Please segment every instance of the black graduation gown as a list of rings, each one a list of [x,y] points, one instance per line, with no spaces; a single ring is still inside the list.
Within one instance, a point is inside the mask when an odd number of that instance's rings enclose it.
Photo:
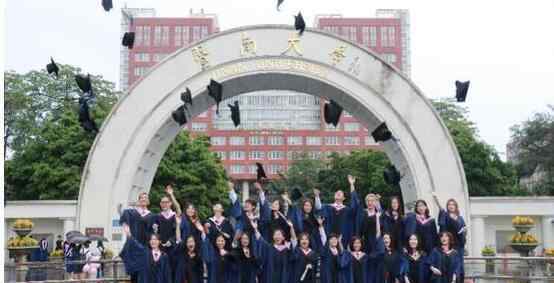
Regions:
[[[418,257],[420,258],[415,259],[407,253],[404,253],[405,261],[407,264],[407,268],[405,276],[407,276],[411,283],[425,283],[429,282],[430,270],[430,266],[428,261],[428,257],[423,253]]]
[[[299,246],[293,250],[291,273],[291,283],[316,283],[316,275],[318,271],[318,267],[319,255],[316,251],[310,250],[307,254],[303,252]],[[309,264],[312,268],[306,268]]]
[[[175,221],[176,214],[166,219],[161,213],[153,216],[153,224],[157,225],[158,233],[159,234],[161,243],[171,242],[174,246],[175,242],[176,219]],[[161,246],[162,251],[169,253],[171,248],[168,248]]]
[[[390,252],[386,250],[383,259],[383,266],[382,271],[384,282],[389,283],[394,283],[398,280],[402,280],[404,274],[406,269],[407,271],[407,266],[404,257],[399,253],[395,251]]]
[[[377,220],[377,216],[376,214],[369,216],[367,210],[365,209],[360,211],[357,216],[357,235],[362,239],[364,250],[367,254],[371,252],[371,247],[375,246],[377,239],[377,228],[376,224]]]
[[[338,210],[334,206],[330,204],[324,204],[318,212],[326,219],[325,224],[325,228],[327,235],[334,233],[338,235],[342,235],[342,240],[343,246],[347,246],[355,231],[355,221],[360,202],[357,193],[355,192],[351,192],[351,196],[350,205]]]
[[[204,267],[202,257],[201,259],[200,249],[197,250],[194,257],[191,257],[186,250],[185,241],[183,241],[176,245],[172,252],[171,256],[175,263],[174,274],[173,278],[175,283],[203,283],[203,279]],[[198,242],[197,245],[201,245]]]
[[[222,256],[216,249],[209,241],[210,240],[206,238],[202,243],[202,257],[207,266],[208,272],[208,283],[237,283],[238,274],[234,260],[232,254],[228,252],[226,255]]]
[[[391,235],[393,242],[395,245],[396,250],[402,250],[405,244],[406,239],[404,233],[404,225],[405,225],[403,216],[399,216],[395,219],[391,211],[386,211],[382,216],[382,222],[383,232]]]
[[[288,212],[288,217],[293,224],[297,235],[301,233],[307,233],[310,237],[310,248],[320,253],[324,245],[321,241],[321,236],[319,230],[319,225],[315,216],[314,213],[307,214],[302,211],[295,206],[290,206]]]
[[[441,248],[434,248],[430,256],[430,265],[440,270],[443,275],[434,275],[431,271],[431,283],[452,283],[453,276],[456,274],[456,278],[460,276],[461,266],[461,262],[458,255],[457,251],[453,250],[449,253],[443,252]]]
[[[260,231],[262,235],[266,241],[271,242],[275,230],[279,230],[283,231],[286,241],[290,241],[290,229],[288,225],[286,220],[277,213],[272,211],[269,204],[267,200],[261,204],[260,211]]]
[[[230,214],[234,219],[235,217],[236,223],[235,230],[237,231],[241,231],[248,234],[248,235],[252,235],[251,238],[251,242],[254,242],[254,229],[251,224],[250,220],[247,215],[245,211],[242,208],[241,202],[237,199],[232,205],[230,210]]]
[[[133,238],[128,238],[120,254],[120,256],[123,260],[126,269],[128,273],[133,273],[137,274],[137,283],[163,283],[172,282],[168,255],[162,252],[160,258],[155,262],[152,251],[141,244]]]
[[[181,233],[181,237],[186,240],[190,235],[192,235],[197,243],[202,243],[202,241],[201,232],[195,227],[190,219],[185,215],[183,215],[180,227]]]
[[[446,231],[451,233],[455,238],[454,248],[455,248],[458,254],[461,265],[460,277],[456,280],[459,282],[463,282],[464,276],[464,252],[466,240],[466,234],[463,229],[466,225],[463,217],[460,215],[455,219],[449,215],[448,211],[441,209],[439,213],[438,221],[439,225],[439,231],[441,232]]]
[[[149,237],[152,232],[153,216],[150,212],[143,216],[134,208],[124,210],[120,218],[120,224],[126,224],[129,226],[131,234],[136,241],[145,246],[148,246]]]
[[[292,256],[292,252],[290,248],[286,248],[280,251],[263,239],[263,237],[261,237],[255,241],[255,253],[262,261],[262,270],[260,278],[260,283],[288,283],[290,270],[290,261]]]
[[[352,283],[353,277],[352,279],[351,264],[352,257],[349,251],[342,251],[335,255],[334,256],[328,246],[324,246],[321,256],[320,277],[320,283]]]
[[[422,243],[422,247],[424,251],[429,255],[438,242],[438,236],[436,223],[434,218],[428,218],[425,223],[422,223],[417,220],[415,213],[409,213],[406,218],[405,233],[406,237],[413,234],[417,234]]]
[[[218,224],[213,218],[211,218],[206,221],[206,223],[210,224],[210,227],[208,231],[208,237],[213,245],[215,245],[215,241],[217,237],[223,233],[227,234],[231,238],[226,238],[226,244],[225,249],[227,250],[231,250],[233,237],[235,232],[233,227],[229,220],[226,218]]]
[[[353,283],[367,283],[369,282],[369,278],[367,274],[368,270],[368,258],[369,258],[367,254],[363,253],[363,254],[360,258],[356,258],[353,253],[352,256],[351,271],[352,273]]]
[[[250,248],[250,255],[248,258],[244,253],[243,248],[236,248],[232,250],[231,254],[234,259],[235,264],[238,271],[237,283],[256,283],[257,277],[261,270],[261,260],[255,256],[253,248]]]

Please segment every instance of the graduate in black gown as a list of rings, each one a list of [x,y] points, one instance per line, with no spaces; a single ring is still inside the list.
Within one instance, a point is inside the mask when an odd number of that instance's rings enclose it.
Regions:
[[[318,252],[311,248],[312,245],[311,240],[312,238],[310,234],[302,232],[298,237],[298,246],[294,249],[291,264],[291,277],[290,282],[297,283],[299,282],[304,283],[315,283],[318,270],[318,263],[320,256]],[[323,223],[323,219],[318,217],[318,226],[322,233],[318,235],[325,235]],[[323,244],[326,242],[326,237],[320,237],[318,240]]]
[[[120,254],[127,271],[136,274],[138,283],[163,283],[172,282],[168,255],[161,251],[160,246],[160,240],[158,235],[154,234],[150,234],[149,246],[145,246],[138,242],[132,235],[128,226],[124,226],[124,232],[127,236],[127,240]]]
[[[432,273],[431,278],[431,283],[455,283],[460,275],[461,269],[461,263],[457,251],[453,247],[454,239],[453,235],[448,232],[441,232],[439,235],[440,243],[440,247],[435,247],[430,256],[430,269]]]
[[[185,212],[182,217],[180,227],[181,231],[181,235],[184,239],[189,236],[193,236],[198,244],[202,241],[201,233],[196,227],[199,222],[201,224],[196,207],[191,203],[187,203],[185,206]]]
[[[355,226],[355,217],[356,217],[359,204],[359,200],[355,188],[355,178],[348,174],[348,180],[350,185],[351,199],[349,206],[344,205],[345,195],[343,191],[341,190],[336,191],[334,196],[335,203],[322,205],[319,190],[314,190],[315,200],[315,206],[319,213],[325,220],[325,230],[328,235],[333,234],[340,235],[343,246],[347,246],[349,241],[353,235]]]
[[[275,199],[269,204],[267,200],[263,197],[264,198],[260,198],[260,231],[265,240],[270,242],[274,231],[279,230],[283,232],[285,237],[285,241],[290,241],[290,236],[288,224],[287,222],[288,220],[282,211],[284,211],[282,203],[279,199]],[[264,194],[259,195],[264,197]],[[256,185],[260,185],[257,182]]]
[[[351,268],[351,263],[352,257],[350,252],[344,249],[339,236],[335,234],[330,234],[326,244],[321,253],[320,274],[320,283],[352,283],[353,279]]]
[[[256,283],[258,274],[261,272],[261,267],[262,262],[260,258],[256,257],[254,253],[254,244],[251,240],[251,236],[245,233],[242,233],[239,238],[239,246],[235,248],[231,251],[237,269],[238,274],[237,283]]]
[[[172,203],[171,199],[169,195],[163,195],[160,201],[160,206],[161,212],[153,216],[153,221],[152,228],[153,232],[159,235],[161,243],[161,248],[165,253],[169,253],[175,243],[176,219],[176,214],[171,208]]]
[[[230,213],[231,217],[235,218],[236,222],[235,229],[235,235],[237,239],[243,233],[253,236],[255,234],[254,229],[251,224],[258,221],[259,217],[256,212],[257,205],[257,201],[251,198],[247,199],[244,203],[244,207],[242,207],[241,202],[238,198],[238,196],[234,190],[233,183],[229,182],[229,196],[231,203],[231,208]],[[265,199],[264,190],[258,189],[259,199]],[[256,187],[261,189],[261,185]],[[252,243],[254,240],[252,237]]]
[[[457,278],[457,282],[464,282],[464,252],[466,240],[467,228],[463,217],[460,212],[458,207],[458,203],[453,199],[449,199],[446,204],[446,209],[441,206],[439,201],[437,195],[433,194],[438,207],[440,207],[439,215],[438,219],[439,229],[440,232],[450,232],[454,236],[454,240],[453,247],[456,250],[459,257],[461,269],[460,274]]]
[[[204,265],[201,255],[200,248],[200,243],[196,242],[195,238],[190,234],[183,242],[181,238],[180,229],[176,228],[176,241],[177,243],[171,254],[172,259],[175,263],[174,271],[173,273],[174,283],[203,283]],[[178,227],[179,227],[182,218],[178,215],[176,219]]]
[[[391,235],[392,239],[396,246],[396,250],[402,250],[405,242],[404,227],[404,213],[401,201],[399,197],[393,196],[390,200],[390,204],[388,209],[382,214],[382,219],[383,233],[387,233]]]
[[[222,204],[217,203],[212,206],[213,216],[211,217],[205,222],[204,226],[207,232],[208,237],[213,246],[215,244],[215,240],[217,236],[221,235],[225,238],[226,242],[226,250],[231,250],[232,243],[235,232],[233,227],[230,221],[223,214],[224,210]]]
[[[300,208],[293,204],[287,196],[285,199],[285,201],[289,202],[289,208],[287,212],[288,218],[293,222],[295,230],[297,234],[304,233],[308,234],[310,237],[310,248],[314,250],[319,253],[325,244],[320,241],[321,238],[318,221],[318,218],[315,213],[313,207],[313,202],[308,199],[303,199],[300,203],[301,207]]]
[[[352,283],[369,283],[368,268],[368,259],[369,259],[368,255],[364,252],[362,239],[360,237],[354,236],[350,243],[350,252],[352,256],[351,269],[353,279]]]
[[[238,270],[231,252],[225,249],[226,243],[226,238],[222,235],[218,235],[215,240],[215,245],[212,245],[206,234],[202,232],[201,233],[203,241],[202,244],[202,257],[207,266],[208,276],[207,283],[236,283],[238,278]],[[197,228],[201,232],[203,227],[198,221]]]
[[[262,270],[260,278],[260,283],[288,283],[290,278],[291,269],[290,262],[292,258],[292,252],[297,243],[297,239],[292,222],[288,221],[291,238],[290,242],[286,242],[284,232],[280,230],[274,230],[272,243],[268,243],[262,236],[258,229],[257,223],[253,222],[252,225],[255,230],[255,236],[256,240],[255,247],[255,253],[262,261]]]
[[[133,239],[143,246],[148,246],[149,244],[150,234],[152,234],[153,215],[147,208],[149,204],[149,198],[147,192],[143,192],[138,195],[138,200],[135,207],[126,209],[121,213],[120,222],[121,225],[128,228]],[[138,275],[128,270],[127,271],[131,278],[131,282],[136,283]]]
[[[365,209],[359,209],[356,218],[357,223],[356,226],[357,234],[362,240],[366,253],[370,252],[371,247],[375,246],[376,241],[380,237],[382,229],[381,220],[382,220],[379,203],[377,195],[371,193],[366,196],[365,200],[367,208]]]
[[[385,247],[385,251],[383,259],[383,267],[381,271],[379,271],[378,278],[376,282],[395,283],[399,283],[404,279],[404,275],[407,270],[407,264],[401,252],[396,250],[391,235],[385,233],[382,238]],[[379,279],[382,275],[383,280]]]
[[[430,267],[427,256],[420,246],[420,242],[416,234],[413,234],[408,237],[406,248],[406,252],[404,254],[405,260],[407,263],[407,269],[404,275],[404,283],[424,283],[429,282],[430,274]]]
[[[415,206],[414,212],[407,215],[405,222],[405,235],[417,234],[421,242],[423,250],[428,254],[430,254],[432,250],[436,245],[438,241],[437,232],[437,228],[435,219],[430,216],[429,210],[427,204],[424,200],[417,200]]]

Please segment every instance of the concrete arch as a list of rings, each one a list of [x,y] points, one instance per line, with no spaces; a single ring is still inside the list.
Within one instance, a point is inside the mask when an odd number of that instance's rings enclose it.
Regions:
[[[427,199],[434,214],[438,211],[432,199],[432,192],[436,192],[443,200],[452,197],[457,199],[463,212],[468,220],[469,203],[464,171],[456,148],[447,130],[427,99],[411,81],[370,51],[353,43],[321,31],[309,30],[299,40],[293,36],[294,31],[286,26],[255,26],[235,29],[216,34],[187,48],[181,49],[156,66],[118,102],[102,127],[90,152],[82,178],[78,209],[78,224],[81,230],[88,228],[103,228],[107,237],[120,231],[113,222],[118,218],[117,207],[135,200],[139,192],[148,191],[159,163],[168,146],[181,129],[171,118],[171,113],[179,104],[179,94],[188,86],[193,92],[193,115],[200,114],[215,103],[204,90],[212,77],[224,85],[224,98],[259,90],[291,90],[331,98],[355,115],[370,131],[385,121],[398,140],[385,142],[385,152],[403,175],[401,186],[405,202],[409,204],[419,198]],[[297,49],[289,48],[291,41],[297,43]]]

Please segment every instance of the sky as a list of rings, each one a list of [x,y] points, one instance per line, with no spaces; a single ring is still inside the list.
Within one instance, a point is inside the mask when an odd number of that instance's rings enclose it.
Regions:
[[[301,10],[309,26],[313,26],[314,16],[318,14],[341,14],[346,17],[373,17],[376,9],[397,8],[410,9],[410,22],[412,79],[428,98],[450,97],[454,95],[454,80],[471,80],[467,104],[470,119],[476,123],[481,138],[503,154],[510,137],[510,127],[529,118],[535,113],[547,110],[547,104],[554,104],[554,0],[517,0],[479,0],[449,1],[427,0],[374,0],[370,1],[354,0],[331,1],[327,0],[285,0],[280,13],[275,10],[276,0],[144,0],[114,1],[114,9],[107,13],[100,7],[101,0],[6,0],[4,30],[5,69],[21,72],[43,68],[51,56],[61,63],[80,66],[85,72],[102,75],[106,79],[118,83],[119,74],[119,28],[121,14],[118,10],[126,5],[135,8],[155,8],[158,17],[173,17],[188,16],[190,8],[197,12],[202,8],[205,12],[217,14],[221,30],[247,25],[266,24],[292,24],[294,14]]]

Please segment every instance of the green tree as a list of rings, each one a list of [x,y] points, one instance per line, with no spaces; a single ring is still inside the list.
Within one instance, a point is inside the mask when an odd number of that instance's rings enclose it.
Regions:
[[[223,166],[219,160],[213,153],[209,151],[209,138],[201,136],[193,139],[186,132],[182,132],[176,138],[170,146],[161,161],[155,176],[150,193],[150,197],[152,204],[152,210],[158,211],[160,198],[164,195],[164,190],[166,185],[170,184],[174,185],[176,197],[180,202],[184,210],[184,203],[193,203],[198,210],[201,217],[205,218],[211,214],[211,206],[215,203],[219,202],[223,204],[228,204],[228,191],[226,174]]]
[[[531,176],[535,173],[543,174],[543,178],[532,188],[537,194],[554,195],[554,105],[549,105],[547,111],[534,114],[531,118],[511,128],[512,136],[512,142],[516,150],[515,163],[518,170],[518,176],[522,178]]]
[[[467,109],[463,107],[446,100],[435,100],[433,104],[449,131],[456,145],[462,161],[468,184],[469,194],[472,196],[493,196],[520,195],[525,193],[517,184],[517,178],[515,168],[510,164],[502,161],[493,147],[479,140],[478,131],[474,124],[467,117]]]

